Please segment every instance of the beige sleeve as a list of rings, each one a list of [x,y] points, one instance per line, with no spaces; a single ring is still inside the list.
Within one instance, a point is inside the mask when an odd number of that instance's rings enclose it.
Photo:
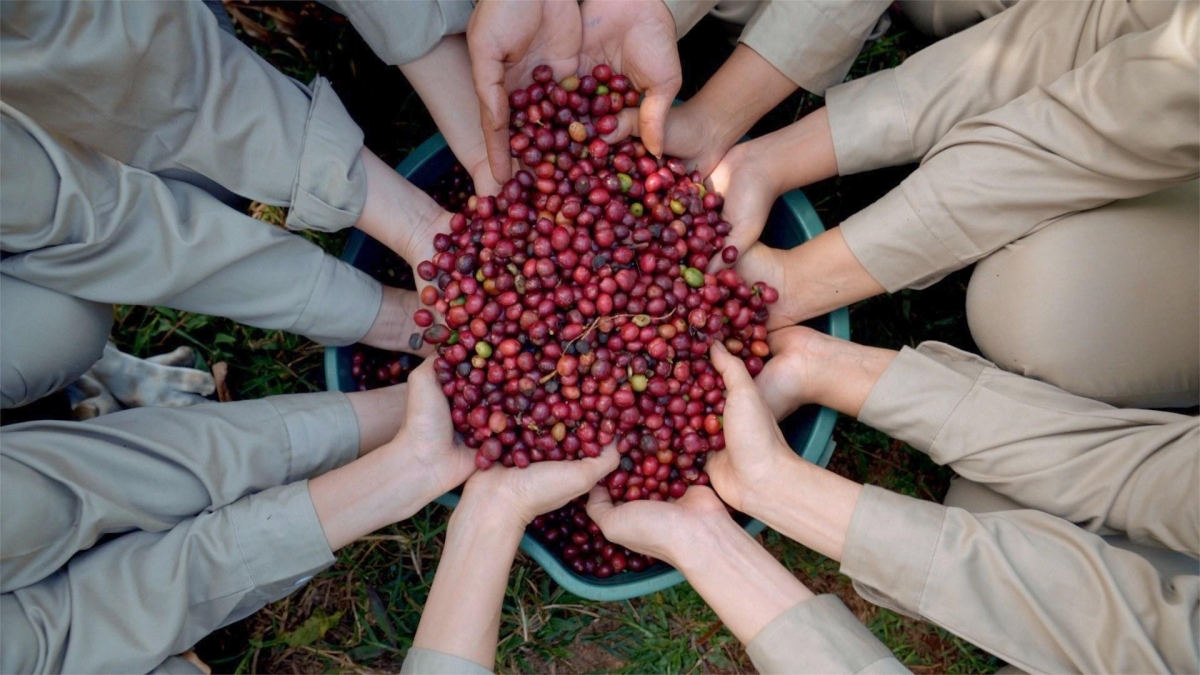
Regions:
[[[745,648],[758,672],[766,674],[781,673],[905,673],[909,672],[881,642],[856,618],[835,595],[822,595],[799,603],[776,618],[756,635]]]
[[[380,59],[390,65],[403,65],[419,58],[429,52],[445,35],[465,33],[473,6],[472,0],[322,0],[322,3],[345,15],[357,31]]]
[[[73,556],[66,566],[37,583],[0,595],[0,622],[4,627],[0,664],[1,672],[129,673],[148,672],[172,656],[188,650],[212,631],[241,619],[302,587],[315,574],[335,562],[309,494],[307,480],[252,494],[221,508],[194,516],[163,532],[130,531]]]
[[[0,101],[0,212],[0,249],[9,254],[0,261],[0,272],[67,295],[101,303],[163,305],[182,310],[227,317],[256,327],[289,331],[326,344],[352,344],[368,332],[377,317],[383,296],[382,286],[359,270],[327,254],[302,237],[234,211],[198,187],[126,166],[83,145],[52,135],[23,114]]]
[[[859,593],[873,603],[935,623],[1028,672],[1196,672],[1200,667],[1200,575],[1163,579],[1146,559],[1115,547],[1063,520],[1034,510],[976,514],[866,486],[859,500],[846,539],[841,571],[852,578]]]
[[[1200,170],[1200,63],[1195,47],[1200,40],[1200,4],[1189,2],[1178,5],[1171,19],[1160,27],[1116,39],[1081,67],[995,110],[960,123],[934,146],[917,171],[877,202],[842,223],[841,231],[850,249],[875,280],[890,292],[903,288],[921,288],[1050,223],[1055,217],[1146,194],[1189,180]]]
[[[400,672],[405,675],[486,675],[492,671],[471,660],[437,651],[413,647],[409,649],[402,664]]]
[[[719,0],[663,0],[667,8],[671,13],[676,23],[676,34],[678,40],[685,35],[711,10],[718,4]],[[765,2],[770,0],[759,0]]]
[[[800,87],[818,95],[844,80],[870,32],[890,4],[890,0],[766,0],[746,26],[739,40],[751,48]]]
[[[1176,3],[1159,0],[1133,0],[1129,2],[1081,0],[1070,2],[1021,2],[989,19],[934,44],[906,59],[902,65],[833,87],[827,92],[826,105],[840,175],[919,161],[958,122],[996,109],[1036,87],[1046,86],[1081,65],[1116,38],[1159,25],[1168,19]],[[906,14],[915,7],[934,13],[941,6],[956,14],[982,3],[920,0],[906,4]],[[986,11],[1001,9],[998,4]]]
[[[360,159],[364,137],[326,80],[318,78],[309,89],[287,78],[218,26],[213,14],[201,2],[4,2],[0,6],[0,59],[3,63],[4,102],[31,116],[42,125],[134,167],[153,172],[183,172],[203,175],[233,192],[265,203],[290,207],[287,225],[293,229],[338,230],[355,224],[366,199],[366,177]]]
[[[0,507],[6,515],[0,522],[0,593],[35,584],[65,565],[77,553],[91,548],[107,535],[129,531],[164,532],[204,511],[222,508],[254,492],[311,478],[355,460],[360,438],[356,416],[346,394],[330,392],[270,397],[255,401],[204,404],[182,408],[135,408],[84,422],[37,421],[6,427],[0,442],[0,471],[6,483],[0,494]]]
[[[1024,506],[1056,515],[1094,532],[1106,527],[1126,532],[1132,540],[1200,556],[1200,516],[1196,509],[1178,507],[1183,496],[1200,494],[1200,418],[1166,412],[1117,408],[1065,392],[1051,385],[1003,371],[979,357],[939,343],[925,343],[915,350],[905,348],[886,370],[865,401],[859,420],[927,452],[936,463],[951,466],[960,476],[987,486]]]

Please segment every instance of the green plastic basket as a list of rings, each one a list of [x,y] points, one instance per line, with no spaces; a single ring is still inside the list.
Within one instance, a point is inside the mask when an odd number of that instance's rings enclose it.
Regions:
[[[661,563],[640,572],[627,572],[604,579],[575,573],[533,537],[527,534],[522,540],[521,548],[544,568],[554,580],[571,593],[590,600],[603,601],[619,601],[661,591],[685,580],[680,572]],[[791,248],[825,231],[821,221],[805,195],[797,190],[784,194],[773,207],[762,238],[765,243],[776,248]],[[806,460],[820,466],[828,464],[834,448],[831,438],[837,416],[833,410],[807,405],[780,424],[784,435],[795,452]],[[419,187],[430,188],[437,178],[451,169],[455,159],[441,134],[436,134],[421,145],[396,168],[398,172]],[[354,391],[350,360],[352,349],[328,347],[325,352],[325,369],[329,390]],[[350,237],[340,259],[362,269],[371,269],[386,252],[382,245],[356,230]],[[812,320],[807,325],[844,340],[849,338],[849,316],[844,308]],[[766,527],[762,522],[750,519],[743,524],[748,533],[757,534]],[[437,502],[452,509],[460,498],[453,492],[438,498]]]

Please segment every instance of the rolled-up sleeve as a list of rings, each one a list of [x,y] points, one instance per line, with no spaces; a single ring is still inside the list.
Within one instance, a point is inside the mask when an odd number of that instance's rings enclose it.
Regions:
[[[1195,637],[1200,629],[1200,574],[1163,579],[1149,562],[1133,553],[1109,546],[1099,537],[1058,518],[1038,511],[1009,511],[976,515],[867,486],[861,495],[847,534],[841,568],[865,599],[892,610],[931,621],[993,653],[1017,667],[1030,672],[1195,672],[1200,666],[1200,650]]]
[[[1200,167],[1200,65],[1195,46],[1200,37],[1200,5],[1181,2],[1168,22],[1148,31],[1127,35],[1112,42],[1084,64],[1045,87],[1037,88],[998,109],[959,123],[927,154],[920,168],[882,199],[845,221],[840,228],[849,248],[874,279],[890,292],[903,288],[923,288],[1067,214],[1146,194],[1195,178]]]
[[[325,4],[346,16],[359,34],[381,60],[390,65],[403,65],[419,58],[431,50],[444,36],[465,33],[473,6],[472,0],[321,0]]]
[[[214,630],[245,617],[302,586],[314,574],[335,562],[304,481],[251,495],[214,512],[201,514],[164,533],[130,532],[76,555],[62,570],[40,582],[5,594],[0,601],[0,616],[5,626],[4,650],[0,650],[0,669],[6,672],[148,672],[173,655],[184,652]]]
[[[153,172],[183,172],[201,175],[240,195],[273,205],[292,206],[287,222],[289,229],[339,230],[354,225],[366,200],[366,179],[360,158],[364,137],[324,78],[318,77],[308,88],[288,78],[219,27],[211,12],[199,2],[4,3],[0,9],[0,55],[3,59],[4,100],[44,126],[133,167]]]
[[[768,0],[762,4],[746,26],[739,40],[751,48],[800,87],[821,96],[830,87],[844,80],[870,32],[890,4],[889,0]]]
[[[909,672],[895,657],[846,607],[835,595],[822,595],[799,603],[776,618],[756,635],[745,648],[759,673],[905,673]]]
[[[438,651],[418,648],[410,648],[406,655],[400,673],[407,675],[484,675],[493,672],[471,660]]]

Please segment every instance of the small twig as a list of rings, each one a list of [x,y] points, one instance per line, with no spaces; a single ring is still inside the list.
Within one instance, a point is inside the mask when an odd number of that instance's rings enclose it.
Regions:
[[[598,317],[591,322],[580,335],[568,342],[564,349],[568,349],[578,341],[589,335],[599,324],[603,319],[609,319],[614,321],[624,318],[634,318],[643,314],[619,314],[621,315],[604,316]],[[649,322],[662,321],[671,317],[679,307],[676,306],[668,313],[658,317],[649,317]],[[540,380],[540,384],[544,384],[557,377],[557,371],[552,371]]]

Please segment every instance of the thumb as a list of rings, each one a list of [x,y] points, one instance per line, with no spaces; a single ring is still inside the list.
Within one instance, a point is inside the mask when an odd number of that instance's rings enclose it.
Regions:
[[[501,60],[481,55],[471,54],[472,69],[476,93],[480,103],[480,119],[487,152],[488,162],[493,176],[497,183],[503,183],[511,177],[511,167],[507,129],[509,120],[508,98],[504,85],[504,69]]]
[[[638,121],[642,139],[648,151],[656,157],[661,157],[664,151],[666,122],[668,114],[678,91],[678,85],[673,88],[659,87],[648,89],[638,109]]]
[[[414,370],[410,374],[407,381],[407,411],[415,411],[425,408],[431,401],[446,400],[435,375],[432,358],[427,358]]]
[[[722,344],[715,342],[711,350],[712,363],[722,378],[728,390],[732,391],[755,386],[743,362],[738,358],[730,354]]]
[[[604,520],[615,507],[608,492],[607,488],[598,485],[593,487],[589,493],[586,509],[588,516],[599,525],[603,531],[604,528]]]
[[[589,481],[584,487],[588,487],[602,479],[617,468],[620,462],[620,455],[615,443],[611,443],[603,448],[599,456],[571,462],[581,469],[578,473],[581,479]]]
[[[609,144],[616,144],[628,137],[633,136],[639,136],[639,120],[640,108],[626,108],[617,113],[618,125],[616,131],[602,138]]]

